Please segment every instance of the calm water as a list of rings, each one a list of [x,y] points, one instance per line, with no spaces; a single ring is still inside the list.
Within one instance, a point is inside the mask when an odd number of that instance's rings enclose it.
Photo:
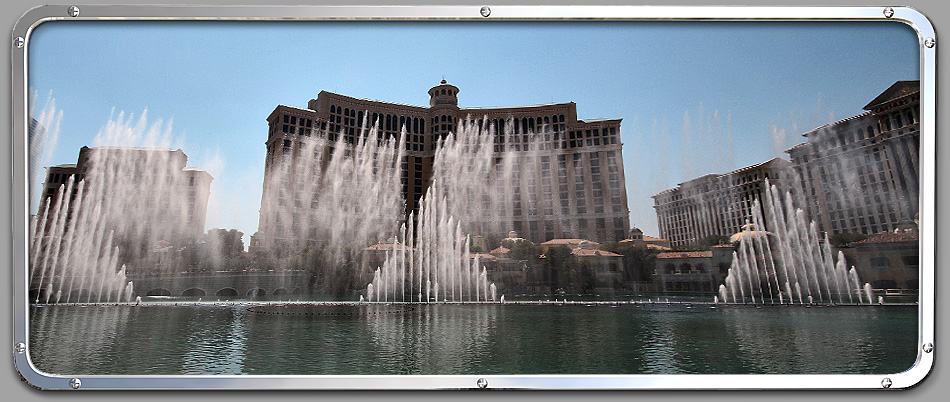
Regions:
[[[67,375],[110,374],[615,374],[686,373],[896,373],[910,368],[916,359],[917,309],[911,306],[789,307],[743,307],[667,306],[435,305],[410,307],[390,306],[289,306],[192,305],[186,306],[147,305],[139,306],[55,306],[31,308],[31,358],[42,372]]]

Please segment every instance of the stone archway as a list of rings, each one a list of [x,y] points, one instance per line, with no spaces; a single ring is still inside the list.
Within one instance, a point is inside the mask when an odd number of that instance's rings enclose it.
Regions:
[[[198,288],[191,288],[184,290],[181,295],[181,296],[186,297],[201,297],[206,296],[206,292],[202,289]]]
[[[222,297],[236,297],[240,294],[239,293],[236,289],[228,287],[229,288],[223,288],[219,290],[215,293],[215,296]]]

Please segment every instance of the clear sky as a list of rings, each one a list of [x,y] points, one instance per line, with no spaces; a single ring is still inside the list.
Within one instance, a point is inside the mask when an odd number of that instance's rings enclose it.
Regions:
[[[279,104],[303,107],[323,89],[354,97],[428,106],[427,90],[443,78],[460,88],[460,107],[529,105],[553,102],[577,102],[578,118],[622,118],[622,141],[631,223],[650,235],[658,234],[651,195],[685,181],[708,173],[722,173],[778,157],[788,158],[784,150],[803,141],[803,131],[861,113],[864,105],[896,81],[919,79],[918,37],[910,27],[897,22],[798,22],[794,23],[650,22],[91,22],[45,22],[30,36],[28,83],[36,95],[37,114],[51,97],[62,116],[58,140],[48,145],[41,166],[76,162],[80,146],[93,146],[97,133],[121,111],[138,119],[147,109],[147,121],[169,131],[174,149],[180,147],[189,156],[189,165],[207,170],[214,178],[206,228],[239,229],[248,236],[257,230],[263,175],[267,116]]]

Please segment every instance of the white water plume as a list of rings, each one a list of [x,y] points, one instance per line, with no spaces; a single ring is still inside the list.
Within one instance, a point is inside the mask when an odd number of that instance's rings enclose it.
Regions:
[[[844,255],[841,251],[834,255],[827,235],[819,241],[816,222],[807,222],[803,211],[794,207],[791,193],[783,194],[766,180],[765,202],[754,201],[751,224],[747,223],[735,253],[724,284],[720,286],[718,298],[722,302],[764,304],[807,304],[814,303],[847,304],[871,303],[871,295],[867,285],[862,286],[854,268],[848,269]]]

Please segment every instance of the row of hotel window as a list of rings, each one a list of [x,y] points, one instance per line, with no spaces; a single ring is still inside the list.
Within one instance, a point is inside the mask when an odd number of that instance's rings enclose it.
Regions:
[[[876,128],[877,135],[884,133],[889,135],[890,131],[905,127],[904,120],[900,112],[877,120],[876,124],[867,125],[865,129],[858,129],[854,131],[839,132],[835,131],[830,131],[828,135],[822,135],[813,142],[813,150],[819,152],[833,149],[874,137]],[[905,113],[908,125],[916,124],[917,120],[912,109],[907,109]],[[807,155],[804,161],[807,162]]]

